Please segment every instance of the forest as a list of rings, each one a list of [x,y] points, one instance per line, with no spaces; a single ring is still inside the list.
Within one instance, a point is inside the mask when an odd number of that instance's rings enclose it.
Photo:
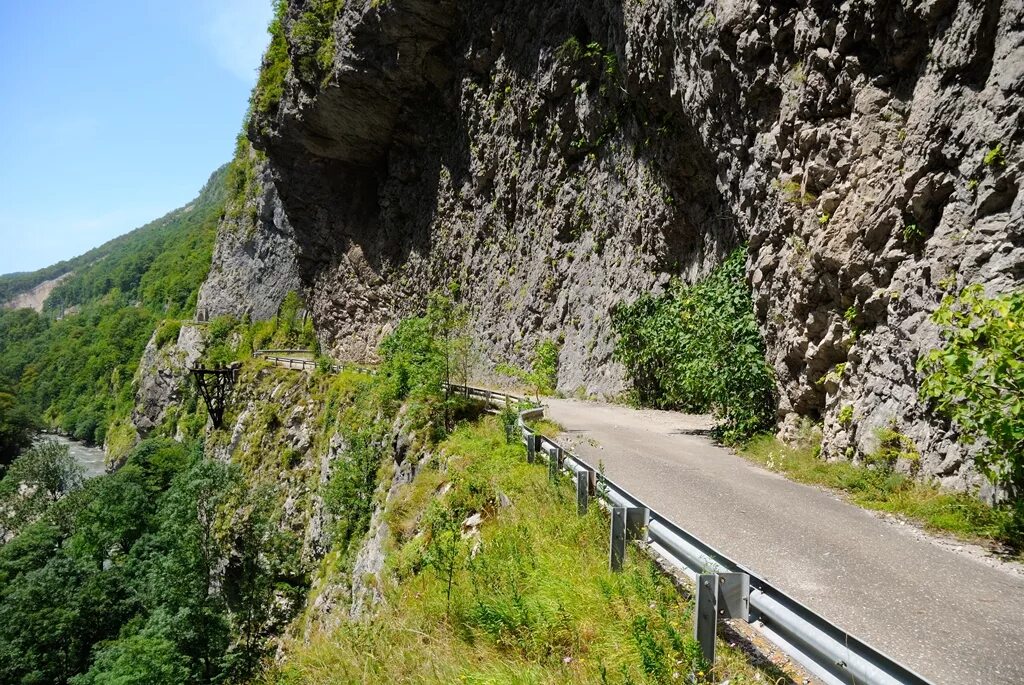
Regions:
[[[5,407],[0,422],[0,465],[7,463],[27,444],[33,428],[53,429],[89,443],[102,444],[113,416],[129,412],[133,401],[132,383],[143,349],[161,320],[192,317],[199,286],[208,272],[217,225],[224,208],[226,167],[215,171],[194,202],[75,260],[75,272],[55,289],[40,313],[27,309],[0,309],[0,406]],[[95,257],[90,263],[84,260],[88,254]]]

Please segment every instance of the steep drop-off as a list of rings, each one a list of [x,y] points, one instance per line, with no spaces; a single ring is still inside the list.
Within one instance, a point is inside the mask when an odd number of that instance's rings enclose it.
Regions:
[[[978,282],[994,293],[1020,287],[1024,271],[1019,183],[1024,46],[1020,1],[956,2],[711,2],[685,7],[671,2],[348,2],[292,0],[284,6],[254,102],[248,137],[267,157],[259,175],[264,208],[253,217],[249,248],[222,229],[218,255],[283,251],[266,247],[289,242],[325,348],[342,357],[364,359],[397,318],[420,307],[428,290],[452,279],[461,282],[488,364],[525,358],[537,338],[563,336],[559,388],[615,395],[627,385],[621,368],[612,359],[611,310],[678,277],[689,281],[707,272],[736,245],[748,243],[748,275],[779,394],[779,425],[786,434],[806,419],[824,422],[826,456],[854,456],[875,451],[881,428],[904,433],[921,453],[921,472],[958,488],[979,482],[950,424],[930,415],[917,396],[916,358],[939,339],[928,317],[944,294]],[[253,291],[251,273],[227,271],[200,303],[212,313],[239,311],[231,292]],[[851,406],[852,420],[838,419]]]

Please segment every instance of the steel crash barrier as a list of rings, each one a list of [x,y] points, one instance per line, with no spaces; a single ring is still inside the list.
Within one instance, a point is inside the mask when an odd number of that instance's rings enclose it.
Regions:
[[[260,358],[284,368],[297,370],[312,371],[317,368],[318,362],[314,359],[299,358],[283,355],[301,353],[313,353],[309,350],[257,350],[253,352],[253,358]],[[340,364],[331,362],[330,370],[336,373],[345,370],[355,371],[372,375],[377,375],[377,370],[373,368],[354,364],[344,363]]]
[[[546,461],[552,478],[567,471],[576,486],[578,512],[586,513],[589,500],[599,497],[611,513],[609,559],[611,569],[621,569],[629,540],[642,541],[665,562],[686,574],[695,585],[695,636],[706,658],[713,663],[717,624],[720,619],[744,620],[815,676],[831,685],[860,685],[931,684],[925,678],[837,626],[657,512],[576,455],[569,452],[553,440],[530,428],[525,421],[543,416],[544,409],[516,395],[471,386],[449,384],[449,389],[499,408],[519,407],[517,425],[530,462]]]

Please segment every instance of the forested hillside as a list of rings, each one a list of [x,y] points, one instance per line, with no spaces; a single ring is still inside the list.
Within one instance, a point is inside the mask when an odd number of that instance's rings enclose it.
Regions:
[[[194,202],[82,256],[30,274],[0,277],[0,297],[5,297],[73,268],[75,273],[58,286],[47,301],[42,314],[28,309],[0,310],[0,396],[8,408],[0,425],[0,448],[6,452],[0,458],[8,461],[23,443],[26,423],[57,428],[85,441],[102,443],[112,416],[119,410],[128,411],[132,403],[132,382],[143,348],[161,319],[192,316],[199,287],[209,268],[216,225],[224,209],[226,167],[215,171]]]

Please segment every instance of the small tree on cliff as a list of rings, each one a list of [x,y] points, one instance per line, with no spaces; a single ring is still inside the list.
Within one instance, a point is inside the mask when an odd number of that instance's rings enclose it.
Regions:
[[[947,296],[931,318],[943,328],[944,345],[920,358],[917,369],[925,376],[919,392],[937,411],[957,424],[965,442],[984,441],[974,460],[980,470],[1007,493],[1013,517],[1005,536],[1019,546],[1024,538],[1024,291],[986,299],[982,285],[967,287],[958,297]]]

